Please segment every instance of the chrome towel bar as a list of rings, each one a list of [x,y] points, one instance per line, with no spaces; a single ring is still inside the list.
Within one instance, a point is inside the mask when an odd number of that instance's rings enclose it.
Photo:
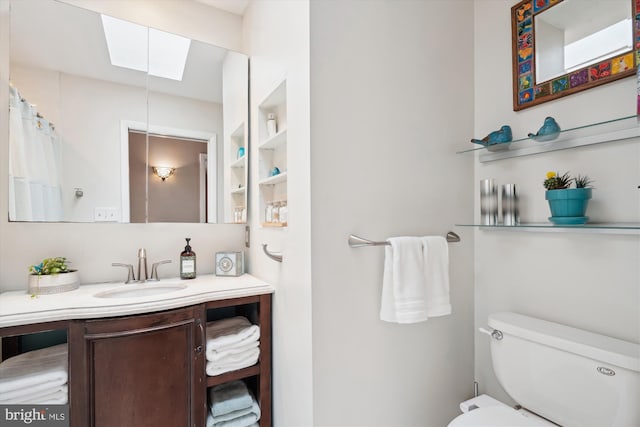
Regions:
[[[270,258],[275,261],[279,262],[283,262],[283,256],[282,252],[275,252],[271,251],[267,248],[268,244],[262,244],[263,252]]]
[[[387,246],[391,244],[386,241],[372,241],[352,234],[349,236],[348,243],[350,247],[355,248],[369,246]],[[455,232],[449,231],[446,235],[447,242],[460,242],[460,237]]]

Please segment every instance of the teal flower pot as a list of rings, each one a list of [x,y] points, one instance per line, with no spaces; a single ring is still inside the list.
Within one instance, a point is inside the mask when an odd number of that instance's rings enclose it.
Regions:
[[[552,217],[581,217],[585,216],[588,203],[592,196],[592,188],[571,188],[569,189],[548,190],[545,194],[545,198],[549,203]]]

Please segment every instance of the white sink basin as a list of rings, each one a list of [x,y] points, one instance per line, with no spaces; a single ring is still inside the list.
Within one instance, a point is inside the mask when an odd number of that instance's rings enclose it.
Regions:
[[[117,288],[112,289],[95,294],[94,296],[98,298],[138,298],[158,295],[186,289],[187,285],[185,284],[156,284],[152,285],[148,284],[141,284],[139,285],[123,285]]]

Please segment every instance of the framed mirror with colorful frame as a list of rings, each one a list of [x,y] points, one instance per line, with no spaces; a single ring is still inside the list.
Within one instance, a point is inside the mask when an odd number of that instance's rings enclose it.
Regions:
[[[524,0],[511,7],[512,37],[513,109],[517,111],[633,75],[640,60],[640,0],[626,0],[631,5],[631,16],[627,19],[631,26],[632,40],[627,48],[603,59],[599,58],[594,62],[577,69],[570,70],[543,81],[537,81],[536,67],[541,64],[536,57],[536,16],[546,12],[564,2],[576,2],[574,6],[580,8],[585,12],[592,6],[591,2],[585,2],[581,0]],[[575,20],[580,14],[573,13],[568,15]],[[604,3],[606,8],[612,3]]]

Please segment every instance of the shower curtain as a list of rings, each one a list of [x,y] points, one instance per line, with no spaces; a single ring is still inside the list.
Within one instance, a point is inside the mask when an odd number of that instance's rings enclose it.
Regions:
[[[9,220],[14,221],[63,221],[63,216],[61,168],[61,152],[60,139],[53,126],[45,119],[39,116],[34,108],[27,101],[23,99],[15,88],[10,87],[10,142],[9,171]]]

